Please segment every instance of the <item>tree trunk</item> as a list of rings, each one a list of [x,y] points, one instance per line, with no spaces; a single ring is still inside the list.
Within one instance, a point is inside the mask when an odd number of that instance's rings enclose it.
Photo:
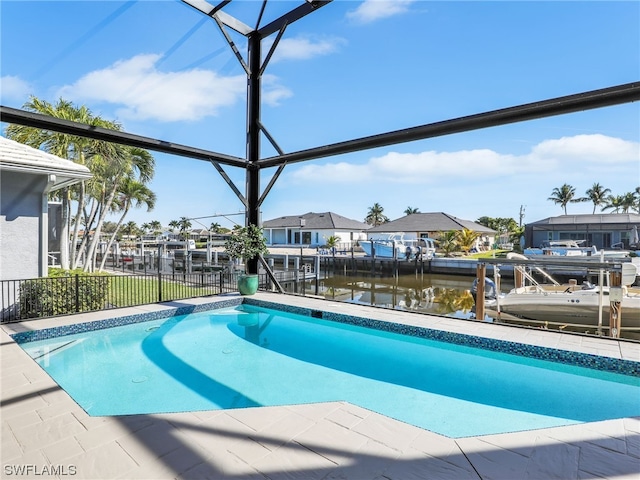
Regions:
[[[97,206],[95,201],[92,204],[91,212],[89,213],[88,220],[85,221],[85,233],[79,246],[77,250],[80,252],[85,251],[85,258],[88,259],[88,252],[84,250],[88,247],[87,246],[92,225],[94,223],[97,212]],[[80,259],[81,255],[77,255],[74,260],[72,264],[74,269],[79,268]],[[85,220],[87,216],[85,213]]]
[[[105,249],[105,254],[102,259],[98,270],[103,271],[107,256],[106,255],[109,251],[124,220],[129,210],[129,205],[127,205],[114,230],[111,236]]]
[[[62,193],[62,213],[60,239],[60,262],[62,270],[69,270],[70,265],[69,258],[70,245],[69,236],[69,227],[70,217],[69,212],[70,208],[69,201],[69,189],[65,188]]]
[[[93,271],[95,267],[95,259],[102,226],[112,203],[115,197],[118,187],[117,182],[112,188],[106,201],[100,206],[100,213],[93,237],[89,245],[87,256],[87,260],[82,271],[88,272],[89,271]]]
[[[75,221],[73,233],[72,238],[72,245],[76,246],[78,236],[78,232],[80,223],[80,218],[82,213],[84,201],[84,189],[85,185],[83,180],[80,184],[80,192],[78,202],[78,206],[75,217]],[[73,247],[71,254],[71,263],[74,267],[74,269],[77,268],[78,261],[76,257],[77,257],[77,250]],[[86,237],[86,230],[85,235]]]

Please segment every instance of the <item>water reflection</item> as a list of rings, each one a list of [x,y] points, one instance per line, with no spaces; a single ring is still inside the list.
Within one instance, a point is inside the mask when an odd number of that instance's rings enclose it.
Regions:
[[[260,323],[261,315],[259,312],[249,311],[242,311],[237,314],[237,325],[244,328],[244,339],[259,346],[267,348],[269,343],[267,337],[260,337],[272,321],[274,316],[269,314],[262,324]]]
[[[319,293],[329,299],[367,305],[425,313],[452,316],[458,318],[472,318],[474,302],[470,290],[473,278],[465,276],[437,275],[428,275],[402,275],[396,278],[391,278],[364,276],[344,276],[338,275],[324,279],[321,283]],[[484,320],[491,320],[488,316]]]
[[[347,276],[337,275],[321,281],[319,294],[327,299],[435,315],[443,315],[463,319],[475,319],[474,301],[470,291],[474,278],[469,276],[451,275],[411,275],[400,276],[396,279],[372,276]],[[510,318],[497,319],[495,312],[487,309],[484,321],[526,326],[536,328],[549,329],[595,335],[599,335],[596,326],[575,325],[569,321],[562,323]],[[512,278],[501,278],[501,292],[507,292],[514,287]],[[635,331],[623,330],[620,338],[640,340],[640,334]]]

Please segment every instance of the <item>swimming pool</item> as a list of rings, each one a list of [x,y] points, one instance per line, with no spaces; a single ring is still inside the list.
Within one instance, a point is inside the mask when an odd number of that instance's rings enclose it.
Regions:
[[[587,355],[561,359],[563,352],[529,347],[498,341],[507,353],[474,346],[483,345],[478,338],[317,311],[285,311],[269,308],[277,305],[252,301],[239,305],[222,304],[223,308],[187,313],[178,309],[173,316],[149,320],[149,315],[14,335],[14,339],[91,415],[113,415],[186,411],[343,400],[444,435],[458,437],[533,429],[590,421],[640,415],[640,385],[637,362],[609,361],[598,363]],[[553,362],[543,358],[560,359],[574,364]],[[598,369],[586,368],[580,364],[593,365]]]

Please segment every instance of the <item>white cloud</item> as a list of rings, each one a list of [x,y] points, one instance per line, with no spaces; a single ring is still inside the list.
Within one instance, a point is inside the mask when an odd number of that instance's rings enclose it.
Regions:
[[[360,165],[343,162],[335,163],[321,165],[317,165],[309,164],[291,173],[291,178],[300,182],[311,182],[311,184],[326,183],[362,183],[374,177],[376,172],[367,165]],[[325,178],[328,174],[332,178]]]
[[[26,101],[29,94],[33,93],[33,89],[28,83],[16,76],[2,76],[0,79],[0,90],[3,101],[14,100]]]
[[[640,161],[638,144],[620,139],[599,134],[581,135],[545,141],[534,147],[533,154],[540,158],[553,157],[569,161],[590,162],[596,163],[601,165],[623,163],[630,161]]]
[[[363,164],[329,163],[322,165],[305,165],[291,173],[291,178],[298,182],[363,184],[374,182],[402,184],[435,184],[453,179],[464,181],[493,178],[502,178],[517,175],[544,175],[551,172],[560,179],[563,172],[575,173],[578,166],[582,172],[599,171],[606,165],[610,169],[617,166],[623,169],[635,166],[636,173],[640,157],[640,143],[599,135],[582,135],[544,141],[532,148],[530,153],[519,155],[503,154],[487,149],[468,150],[448,152],[427,151],[415,153],[405,153],[391,152],[379,157],[373,157]]]
[[[232,105],[245,95],[246,79],[244,75],[224,77],[210,70],[194,69],[182,72],[161,72],[155,67],[161,56],[154,54],[147,54],[116,62],[107,68],[88,73],[73,84],[60,88],[59,96],[77,101],[90,101],[107,102],[122,106],[117,114],[124,118],[134,118],[140,120],[153,119],[164,121],[198,120],[206,116],[217,115],[222,108]]]
[[[408,11],[410,5],[416,0],[364,0],[356,9],[347,13],[347,17],[359,23],[370,23],[380,19],[386,18],[404,13]]]
[[[262,76],[262,99],[265,104],[272,106],[278,106],[282,100],[292,97],[293,93],[287,88],[279,84],[276,76],[268,74]]]
[[[293,38],[286,38],[280,41],[273,56],[273,61],[292,60],[304,60],[336,52],[340,47],[346,43],[346,40],[336,37],[330,37],[320,38],[304,36],[300,36]]]

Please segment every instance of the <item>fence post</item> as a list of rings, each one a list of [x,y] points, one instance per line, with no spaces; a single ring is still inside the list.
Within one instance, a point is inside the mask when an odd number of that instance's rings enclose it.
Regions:
[[[486,264],[479,262],[476,267],[476,274],[477,282],[475,307],[476,309],[476,319],[483,321],[485,317],[485,284],[486,268]]]
[[[619,338],[620,336],[622,309],[621,303],[622,301],[622,272],[615,272],[611,271],[609,274],[610,290],[609,294],[610,308],[610,336],[614,338]]]
[[[158,301],[159,303],[162,302],[162,276],[160,268],[158,268]]]
[[[80,309],[79,300],[79,274],[76,273],[75,278],[75,309],[76,313],[79,313]]]

